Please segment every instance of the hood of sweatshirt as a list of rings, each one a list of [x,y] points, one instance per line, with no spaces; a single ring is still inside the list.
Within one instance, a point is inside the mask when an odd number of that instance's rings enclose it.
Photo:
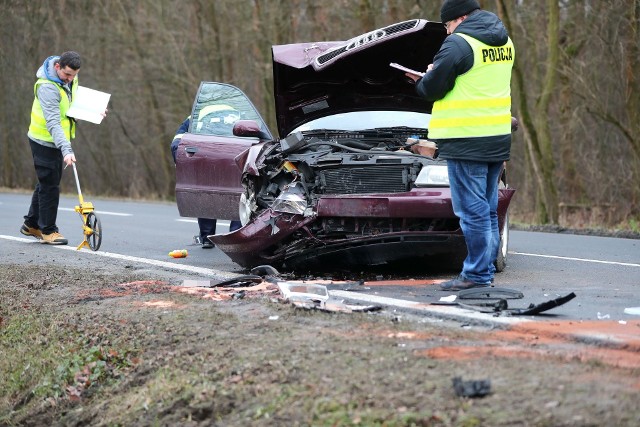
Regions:
[[[454,33],[461,33],[466,34],[490,46],[502,46],[508,41],[508,34],[506,29],[503,24],[496,15],[488,11],[480,10],[469,15],[456,29]]]
[[[62,85],[66,85],[58,76],[55,69],[54,65],[56,60],[59,59],[59,56],[49,56],[42,64],[37,71],[36,76],[37,78],[41,78],[49,80],[57,83]]]

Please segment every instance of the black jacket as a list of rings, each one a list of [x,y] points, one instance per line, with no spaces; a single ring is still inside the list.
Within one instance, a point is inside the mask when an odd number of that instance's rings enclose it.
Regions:
[[[418,94],[430,101],[435,101],[441,99],[454,87],[456,78],[470,70],[474,60],[472,48],[464,39],[455,33],[461,32],[491,46],[500,46],[505,44],[509,38],[505,27],[496,15],[487,11],[479,10],[470,14],[465,20],[460,23],[454,32],[445,39],[433,62],[433,69],[417,82],[416,89]],[[496,136],[486,137],[443,139],[437,140],[439,156],[444,159],[451,159],[481,161],[504,161],[510,158],[511,134]]]

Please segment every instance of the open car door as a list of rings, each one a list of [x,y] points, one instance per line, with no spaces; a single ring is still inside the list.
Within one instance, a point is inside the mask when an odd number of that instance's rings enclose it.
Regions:
[[[238,206],[242,190],[241,181],[241,172],[234,158],[261,140],[255,137],[233,136],[233,125],[239,120],[253,120],[259,124],[264,135],[271,139],[271,134],[263,120],[251,102],[241,90],[231,85],[213,82],[202,82],[198,90],[191,114],[189,130],[183,136],[176,153],[176,200],[180,216],[225,219],[239,219]]]

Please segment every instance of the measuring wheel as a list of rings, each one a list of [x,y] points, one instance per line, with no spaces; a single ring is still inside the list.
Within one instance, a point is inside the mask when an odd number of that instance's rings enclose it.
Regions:
[[[84,239],[77,248],[78,250],[87,245],[91,250],[96,251],[99,249],[102,239],[102,229],[100,220],[94,212],[94,208],[92,202],[85,202],[82,196],[80,185],[75,164],[73,163],[73,169],[78,192],[79,204],[74,209],[80,216],[83,223],[83,231]]]
[[[86,219],[84,229],[85,239],[88,243],[89,247],[94,251],[98,250],[101,244],[102,238],[102,229],[100,220],[96,214],[92,212],[90,212],[86,215]]]

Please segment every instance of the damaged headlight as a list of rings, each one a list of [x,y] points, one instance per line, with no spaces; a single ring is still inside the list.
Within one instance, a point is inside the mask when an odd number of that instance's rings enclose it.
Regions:
[[[425,165],[421,170],[415,182],[416,187],[443,186],[449,186],[448,170],[446,165]]]
[[[248,224],[251,218],[252,213],[256,208],[255,201],[250,199],[245,193],[242,193],[240,199],[239,208],[239,212],[240,220],[243,227]]]
[[[294,214],[303,214],[308,205],[302,188],[298,183],[294,183],[291,185],[286,187],[275,200],[271,208],[275,211]]]

